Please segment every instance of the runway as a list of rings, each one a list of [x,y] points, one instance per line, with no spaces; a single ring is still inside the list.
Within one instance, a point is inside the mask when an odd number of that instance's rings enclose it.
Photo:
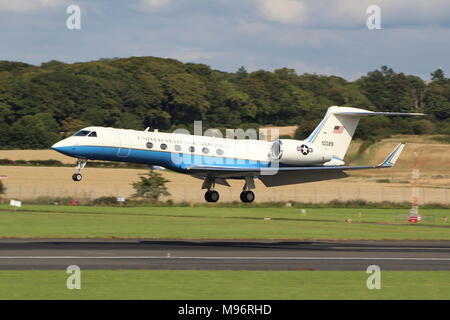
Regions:
[[[21,239],[7,240],[3,239],[0,242],[0,270],[40,270],[63,269],[70,265],[77,265],[83,269],[160,269],[183,270],[365,270],[370,265],[378,265],[383,270],[450,270],[450,241],[280,241],[258,240],[118,240],[55,239],[45,240]]]

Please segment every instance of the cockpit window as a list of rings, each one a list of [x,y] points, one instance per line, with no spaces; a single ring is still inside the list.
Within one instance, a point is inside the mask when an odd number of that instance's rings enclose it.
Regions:
[[[97,135],[96,131],[91,132],[88,136],[91,137],[97,137]]]
[[[87,136],[91,131],[86,130],[82,130],[74,134],[74,136]]]

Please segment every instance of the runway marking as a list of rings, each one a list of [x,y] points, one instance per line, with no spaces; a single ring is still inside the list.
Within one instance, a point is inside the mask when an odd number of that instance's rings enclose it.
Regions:
[[[172,259],[173,260],[380,260],[403,261],[450,261],[450,258],[428,258],[406,257],[393,258],[387,257],[197,257],[199,256],[193,257],[180,256],[176,257],[172,256],[171,257],[161,256],[0,256],[0,259],[52,259],[132,259],[155,260],[159,259],[164,260]]]

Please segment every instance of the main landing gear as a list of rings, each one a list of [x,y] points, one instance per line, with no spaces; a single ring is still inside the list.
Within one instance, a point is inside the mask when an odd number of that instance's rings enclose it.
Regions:
[[[85,159],[78,159],[76,168],[78,172],[73,174],[72,176],[72,180],[76,182],[78,182],[82,180],[81,170],[85,167],[88,161]]]
[[[218,192],[211,189],[214,189],[215,185],[215,179],[212,177],[206,177],[203,183],[202,188],[202,189],[206,189],[208,190],[205,194],[205,200],[208,202],[216,202],[218,201],[220,197]]]
[[[255,186],[253,177],[245,177],[245,183],[243,189],[243,190],[240,195],[240,198],[242,202],[246,203],[250,203],[254,201],[255,197],[255,194],[249,189],[255,189]]]
[[[206,177],[201,188],[209,190],[205,194],[205,200],[208,202],[217,202],[220,197],[218,192],[214,190],[215,184],[215,177]],[[253,177],[245,177],[245,183],[242,191],[240,195],[241,201],[245,203],[252,203],[255,199],[255,194],[249,189],[255,189],[255,185],[254,182]]]

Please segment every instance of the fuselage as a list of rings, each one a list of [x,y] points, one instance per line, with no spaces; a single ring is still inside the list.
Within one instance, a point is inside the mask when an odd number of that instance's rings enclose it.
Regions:
[[[270,154],[272,143],[267,141],[235,139],[160,132],[130,130],[101,127],[87,127],[52,146],[53,149],[68,156],[81,159],[129,162],[160,166],[176,171],[185,172],[186,168],[195,165],[202,165],[228,167],[236,166],[241,167],[264,168],[270,166]]]

